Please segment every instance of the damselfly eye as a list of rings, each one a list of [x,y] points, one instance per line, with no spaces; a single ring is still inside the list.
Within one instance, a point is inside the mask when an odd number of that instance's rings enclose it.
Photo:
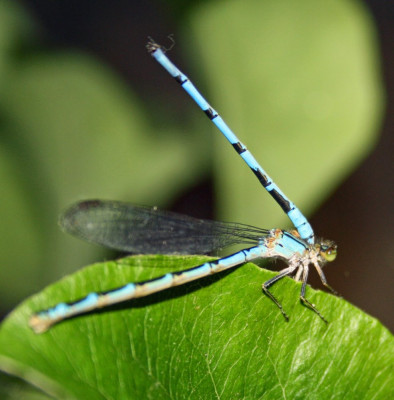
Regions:
[[[335,245],[329,246],[325,245],[321,245],[320,252],[324,259],[329,262],[334,261],[337,255],[337,246]]]

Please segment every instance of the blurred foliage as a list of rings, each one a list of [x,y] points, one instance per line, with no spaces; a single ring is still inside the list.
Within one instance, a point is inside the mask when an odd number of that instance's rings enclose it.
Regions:
[[[382,115],[383,99],[379,70],[379,59],[373,23],[362,7],[356,1],[337,1],[329,2],[310,0],[292,2],[287,0],[271,1],[235,1],[213,2],[198,9],[190,16],[191,44],[185,49],[202,71],[210,92],[211,103],[220,107],[220,112],[268,173],[297,206],[309,213],[317,208],[321,203],[371,150],[376,141]],[[221,136],[214,132],[216,139],[214,167],[218,212],[221,218],[226,218],[268,228],[289,226],[289,222],[275,202],[264,194],[247,167],[230,152]]]
[[[0,159],[1,195],[2,199],[0,236],[2,247],[0,262],[7,267],[0,270],[1,306],[15,302],[43,284],[97,257],[97,248],[79,243],[59,232],[56,221],[59,211],[78,198],[106,198],[125,199],[129,198],[138,203],[153,201],[157,204],[163,204],[170,199],[189,181],[193,180],[206,169],[200,163],[199,153],[204,154],[205,143],[192,133],[186,138],[172,126],[162,127],[160,131],[151,122],[148,110],[144,110],[136,97],[125,88],[123,83],[107,69],[84,54],[75,52],[49,53],[30,51],[29,56],[21,59],[6,60],[9,51],[5,51],[3,64],[12,64],[3,77],[0,103],[1,123]],[[1,12],[17,20],[26,18],[20,9],[2,2]],[[4,32],[4,37],[11,37],[10,32]]]
[[[47,400],[52,398],[30,384],[19,378],[4,374],[0,374],[0,398],[3,400],[18,400],[22,399],[27,400]]]

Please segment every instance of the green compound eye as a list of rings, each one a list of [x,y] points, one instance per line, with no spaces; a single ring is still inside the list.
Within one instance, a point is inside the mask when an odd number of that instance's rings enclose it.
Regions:
[[[326,261],[330,262],[334,261],[337,255],[337,250],[336,245],[334,246],[326,246],[322,245],[320,251],[321,254]]]

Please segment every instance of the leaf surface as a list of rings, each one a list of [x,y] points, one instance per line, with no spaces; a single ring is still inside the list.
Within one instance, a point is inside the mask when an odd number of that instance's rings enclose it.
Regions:
[[[343,300],[308,287],[307,294],[330,322],[327,326],[312,312],[299,303],[300,284],[287,278],[274,286],[273,291],[291,317],[287,323],[274,304],[261,293],[261,284],[275,274],[251,264],[180,287],[62,322],[42,335],[35,335],[28,326],[28,318],[33,312],[52,306],[61,301],[74,301],[92,291],[105,291],[128,282],[142,280],[202,263],[207,257],[136,256],[117,261],[92,265],[48,287],[41,293],[27,300],[4,321],[0,329],[0,368],[22,377],[50,394],[64,398],[105,399],[141,398],[152,399],[196,398],[213,399],[283,399],[361,398],[386,399],[392,397],[393,337],[380,323]]]

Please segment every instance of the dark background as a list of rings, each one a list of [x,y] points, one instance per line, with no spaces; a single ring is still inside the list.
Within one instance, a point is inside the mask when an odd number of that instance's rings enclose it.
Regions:
[[[377,25],[381,56],[382,73],[387,95],[387,107],[381,131],[381,137],[375,149],[356,171],[344,182],[320,208],[311,219],[315,230],[335,239],[339,246],[338,260],[331,267],[336,273],[330,272],[330,283],[349,301],[379,319],[390,329],[394,331],[394,284],[393,183],[392,155],[394,149],[393,132],[394,106],[393,102],[394,58],[394,7],[390,1],[371,1],[364,1]],[[145,42],[148,34],[160,40],[170,33],[177,34],[175,19],[182,15],[182,2],[177,10],[173,2],[170,10],[164,3],[151,1],[97,1],[69,1],[65,2],[27,1],[22,2],[35,17],[42,29],[42,39],[47,47],[62,48],[78,48],[96,56],[117,71],[143,99],[148,99],[150,91],[155,91],[155,75],[153,62],[148,65],[133,62],[136,58],[145,56],[145,48],[140,44]],[[211,179],[204,182],[179,198],[173,206],[173,210],[212,219],[214,201]],[[179,91],[170,89],[170,96],[185,96]],[[320,287],[316,277],[311,277],[311,285]]]

